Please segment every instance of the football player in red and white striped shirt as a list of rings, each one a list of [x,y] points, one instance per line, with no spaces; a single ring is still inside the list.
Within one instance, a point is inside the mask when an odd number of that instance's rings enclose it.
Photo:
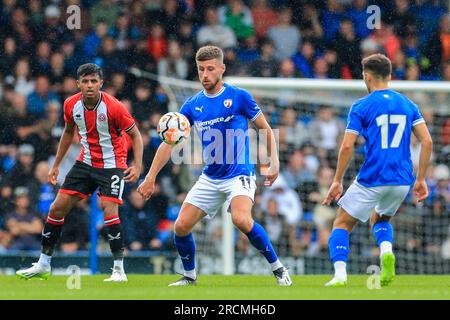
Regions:
[[[42,253],[38,262],[28,269],[18,271],[16,275],[28,279],[33,277],[48,278],[51,269],[50,263],[54,248],[60,236],[64,218],[77,202],[88,197],[98,188],[111,250],[114,258],[114,264],[112,276],[104,281],[127,281],[123,266],[123,231],[118,214],[125,182],[134,183],[140,176],[142,165],[143,142],[134,120],[124,105],[114,97],[100,90],[103,84],[103,76],[101,68],[91,62],[80,66],[77,71],[78,78],[77,83],[80,92],[66,99],[64,103],[64,112],[65,128],[60,140],[54,164],[49,173],[49,180],[52,184],[56,184],[60,164],[71,144],[73,136],[77,130],[82,146],[82,150],[75,164],[66,177],[64,183],[50,209],[42,235]],[[131,137],[134,158],[134,164],[127,168],[127,149],[124,131]]]

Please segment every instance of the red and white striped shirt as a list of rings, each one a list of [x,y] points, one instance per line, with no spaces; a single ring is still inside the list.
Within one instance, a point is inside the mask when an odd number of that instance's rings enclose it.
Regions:
[[[84,163],[97,168],[127,168],[127,150],[125,137],[121,134],[121,130],[127,132],[135,126],[135,121],[126,108],[122,103],[112,96],[104,92],[100,92],[100,98],[93,109],[89,109],[83,104],[81,92],[66,99],[64,103],[64,119],[67,124],[76,124],[82,148],[78,160]]]

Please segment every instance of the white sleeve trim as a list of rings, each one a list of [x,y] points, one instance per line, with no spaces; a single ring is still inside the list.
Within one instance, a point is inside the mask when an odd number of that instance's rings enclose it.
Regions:
[[[425,120],[422,118],[415,120],[412,124],[413,127],[421,123],[425,123]]]
[[[348,132],[353,133],[357,135],[361,135],[359,134],[361,133],[355,130],[350,129],[346,129],[345,132]]]
[[[255,119],[256,121],[256,119],[262,112],[262,110],[258,110],[260,111],[251,119],[252,123]]]

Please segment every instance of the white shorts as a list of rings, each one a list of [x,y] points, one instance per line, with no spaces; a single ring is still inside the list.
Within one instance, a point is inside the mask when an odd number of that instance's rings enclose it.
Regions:
[[[232,198],[241,195],[248,196],[253,202],[256,189],[256,177],[243,175],[234,177],[230,179],[222,180],[211,179],[204,174],[202,174],[199,179],[188,193],[184,201],[193,205],[203,210],[208,216],[208,218],[212,218],[216,215],[217,211],[221,209],[225,203],[227,207],[230,205]]]
[[[343,196],[338,202],[338,205],[353,217],[365,223],[370,218],[371,214],[374,209],[379,216],[387,215],[393,217],[409,192],[410,186],[406,185],[394,186],[388,186],[366,187],[354,181]]]

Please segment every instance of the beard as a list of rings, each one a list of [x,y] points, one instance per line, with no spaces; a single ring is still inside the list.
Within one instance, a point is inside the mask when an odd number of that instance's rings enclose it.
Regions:
[[[218,78],[215,82],[212,82],[211,80],[207,83],[206,84],[202,82],[202,86],[204,87],[204,89],[209,90],[210,90],[214,89],[217,84],[218,84],[219,80]]]

